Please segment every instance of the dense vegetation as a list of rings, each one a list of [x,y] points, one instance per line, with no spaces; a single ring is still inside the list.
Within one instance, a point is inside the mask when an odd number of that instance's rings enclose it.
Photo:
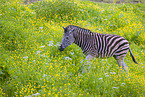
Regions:
[[[100,2],[113,3],[145,3],[145,1],[143,0],[92,0],[90,1]]]
[[[145,51],[145,5],[140,3],[136,4],[116,4],[98,3],[89,1],[51,0],[47,0],[35,2],[26,5],[23,1],[13,0],[0,0],[0,52],[1,56],[0,65],[0,97],[7,96],[19,96],[28,97],[35,96],[76,96],[74,97],[83,96],[132,96],[134,97],[145,96]],[[134,64],[129,54],[126,56],[125,61],[130,70],[129,77],[127,80],[127,75],[123,71],[119,76],[119,68],[113,58],[103,59],[94,59],[90,61],[92,66],[89,72],[77,75],[75,73],[83,63],[84,56],[80,48],[73,44],[66,48],[64,52],[60,52],[58,48],[62,39],[63,33],[62,26],[66,26],[70,24],[77,25],[91,30],[91,31],[99,33],[115,34],[120,35],[124,37],[130,42],[130,46],[133,53],[136,59],[139,64]]]

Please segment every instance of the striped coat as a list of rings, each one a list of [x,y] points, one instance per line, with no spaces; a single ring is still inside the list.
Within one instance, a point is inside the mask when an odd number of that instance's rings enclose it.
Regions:
[[[64,28],[64,33],[63,37],[59,50],[62,51],[68,46],[72,44],[73,43],[77,44],[82,50],[85,55],[86,55],[86,59],[92,59],[93,57],[102,58],[107,58],[112,56],[116,59],[119,66],[128,71],[127,69],[127,65],[125,64],[124,59],[129,50],[131,55],[134,62],[137,63],[133,55],[129,46],[129,43],[124,37],[117,35],[106,34],[94,33],[87,29],[82,28],[77,26],[71,25],[68,26]]]

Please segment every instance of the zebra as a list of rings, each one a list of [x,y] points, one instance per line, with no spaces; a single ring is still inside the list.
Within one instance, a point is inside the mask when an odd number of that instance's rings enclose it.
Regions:
[[[62,40],[61,44],[59,48],[60,51],[62,51],[67,47],[73,43],[77,44],[82,50],[86,57],[85,61],[86,60],[90,60],[95,57],[100,58],[108,58],[113,56],[117,62],[118,66],[123,70],[127,71],[127,75],[128,73],[128,66],[125,64],[124,59],[129,50],[132,58],[135,63],[138,64],[136,60],[135,59],[134,55],[133,55],[129,46],[129,42],[123,37],[118,35],[109,34],[105,34],[97,33],[93,32],[88,29],[82,28],[78,26],[72,25],[68,25],[67,27],[63,27],[64,31],[63,39]],[[82,67],[84,64],[81,66]]]

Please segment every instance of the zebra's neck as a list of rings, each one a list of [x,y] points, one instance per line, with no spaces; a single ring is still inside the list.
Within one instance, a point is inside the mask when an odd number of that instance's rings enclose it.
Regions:
[[[86,48],[85,45],[86,47],[86,43],[88,43],[88,45],[92,44],[88,42],[90,42],[91,39],[92,41],[92,34],[95,34],[91,32],[86,32],[78,30],[78,32],[77,30],[74,34],[75,41],[73,42],[78,45],[83,51],[84,52]]]

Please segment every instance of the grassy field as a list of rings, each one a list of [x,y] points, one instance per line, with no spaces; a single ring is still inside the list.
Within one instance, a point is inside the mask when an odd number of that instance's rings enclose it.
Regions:
[[[61,97],[61,96],[65,97],[69,96],[78,97],[92,97],[97,96],[118,97],[122,96],[131,97],[145,97],[145,26],[145,5],[140,3],[136,4],[126,3],[128,4],[115,4],[99,3],[88,1],[82,1],[50,0],[35,2],[26,5],[24,1],[14,0],[0,0],[0,52],[1,56],[0,65],[0,97],[45,97]],[[129,76],[128,80],[125,72],[122,72],[119,76],[119,68],[116,63],[115,59],[111,58],[105,59],[94,58],[90,63],[92,66],[89,72],[77,75],[75,73],[83,63],[82,62],[85,58],[80,48],[74,44],[68,47],[62,53],[58,49],[60,44],[63,36],[63,30],[62,26],[66,26],[70,24],[77,25],[91,30],[91,31],[99,33],[111,34],[115,34],[120,35],[124,37],[129,41],[131,49],[138,63],[136,65],[132,60],[129,52],[125,59],[125,61],[129,68]]]
[[[145,1],[143,0],[92,0],[90,1],[100,2],[113,3],[145,3]]]

